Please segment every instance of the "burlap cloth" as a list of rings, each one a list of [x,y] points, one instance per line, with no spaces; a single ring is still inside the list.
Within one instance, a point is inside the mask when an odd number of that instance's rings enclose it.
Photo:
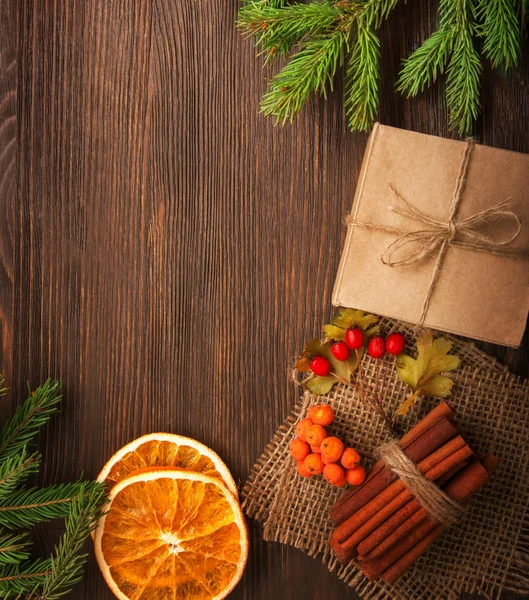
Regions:
[[[478,455],[493,453],[502,460],[491,481],[472,501],[460,522],[442,535],[421,559],[392,587],[382,582],[369,582],[354,565],[343,567],[334,557],[327,543],[333,526],[326,511],[342,492],[330,486],[320,477],[305,479],[298,475],[288,449],[297,421],[304,416],[311,405],[321,402],[322,398],[305,392],[253,468],[243,490],[243,506],[247,514],[262,523],[264,539],[289,544],[321,560],[363,598],[370,600],[392,598],[406,600],[460,598],[463,592],[479,594],[488,598],[498,598],[504,589],[529,594],[529,421],[528,382],[511,374],[495,360],[467,341],[453,338],[455,352],[461,357],[463,366],[452,374],[455,384],[449,402],[456,412],[456,418],[465,439]],[[357,393],[338,384],[323,400],[332,405],[337,415],[330,431],[361,452],[372,454],[374,448],[387,438],[381,420]],[[384,401],[389,414],[401,404],[408,390],[391,368]],[[398,421],[399,433],[404,433],[430,410],[439,400],[428,398]],[[369,379],[375,378],[374,360],[364,362]],[[382,320],[382,331],[388,332],[397,328],[392,321]],[[405,332],[410,340],[416,338],[416,332],[399,324],[398,329]]]

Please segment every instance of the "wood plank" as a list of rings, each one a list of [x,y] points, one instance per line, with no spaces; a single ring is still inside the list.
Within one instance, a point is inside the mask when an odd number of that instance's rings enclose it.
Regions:
[[[7,1],[0,4],[0,217],[3,227],[0,237],[0,362],[7,385],[11,386],[13,371],[13,291],[14,269],[14,234],[16,219],[17,193],[17,150],[18,68],[18,14],[15,1]],[[11,402],[2,402],[0,412],[3,416],[7,416],[11,410]]]
[[[17,65],[0,76],[0,91],[10,99],[0,107],[0,142],[11,149],[0,157],[0,174],[4,173],[6,156],[14,166],[7,200],[0,194],[0,209],[8,212],[9,229],[0,233],[0,298],[3,369],[15,364],[14,389],[23,391],[26,378],[35,384],[52,375],[64,378],[65,398],[62,414],[53,420],[41,444],[47,464],[40,482],[72,479],[82,471],[94,477],[109,455],[133,437],[155,430],[175,431],[202,440],[220,453],[241,483],[295,399],[288,371],[296,354],[331,315],[330,295],[345,233],[342,221],[350,206],[367,135],[348,133],[343,117],[340,83],[327,102],[315,98],[291,127],[278,128],[258,114],[259,100],[274,69],[264,68],[252,45],[234,29],[237,1],[210,6],[207,2],[154,0],[110,2],[58,0],[13,2],[16,12],[0,11],[0,43],[11,47]],[[385,123],[440,135],[448,135],[440,86],[409,102],[393,94],[393,84],[401,57],[424,38],[435,18],[435,2],[401,4],[382,30],[384,75],[381,87],[381,120]],[[252,544],[248,570],[231,598],[253,600],[307,598],[336,600],[355,595],[320,563],[295,550],[262,542],[258,526],[251,524]],[[528,96],[519,78],[528,72],[525,62],[518,73],[503,79],[484,71],[484,114],[479,127],[483,142],[527,151]],[[112,598],[91,558],[86,579],[71,596],[82,600]],[[522,373],[528,374],[528,343],[520,353],[492,349]],[[50,547],[49,529],[40,534],[42,549]]]

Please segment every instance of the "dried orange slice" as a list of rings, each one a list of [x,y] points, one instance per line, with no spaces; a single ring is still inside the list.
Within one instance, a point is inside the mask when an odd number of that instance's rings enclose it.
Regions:
[[[114,454],[103,468],[97,479],[100,483],[105,481],[111,486],[138,470],[146,467],[157,466],[167,466],[202,473],[223,482],[234,495],[238,495],[237,487],[229,470],[225,464],[215,452],[203,444],[191,438],[169,433],[152,433],[136,439],[123,447]]]
[[[200,473],[164,467],[143,469],[124,479],[111,489],[106,513],[100,520],[95,536],[95,554],[103,576],[116,597],[123,600],[220,600],[229,594],[240,579],[246,564],[248,552],[248,537],[246,525],[238,501],[219,480]]]

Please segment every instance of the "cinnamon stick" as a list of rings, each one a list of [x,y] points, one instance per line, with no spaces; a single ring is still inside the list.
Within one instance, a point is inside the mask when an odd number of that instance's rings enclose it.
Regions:
[[[334,535],[335,539],[340,543],[342,543],[357,531],[363,525],[371,520],[375,516],[379,517],[381,523],[388,516],[392,514],[389,503],[407,489],[402,481],[396,480],[369,502],[357,511],[336,528]],[[420,472],[424,474],[428,472],[444,460],[462,448],[466,446],[465,442],[461,436],[457,436],[442,446],[437,450],[428,456],[417,465]],[[373,522],[373,526],[366,534],[366,535],[377,526]],[[403,505],[401,503],[396,506],[395,510]],[[365,535],[358,540],[364,539]]]
[[[429,515],[427,510],[420,508],[417,512],[413,513],[408,520],[404,521],[400,526],[377,546],[366,555],[362,555],[362,550],[366,552],[365,548],[369,549],[368,545],[361,548],[362,544],[358,546],[359,559],[370,559],[378,557],[388,550],[398,541],[402,538],[417,525],[425,520]],[[438,485],[441,486],[460,470],[468,465],[469,460],[465,460],[437,480]]]
[[[385,464],[378,473],[366,483],[361,486],[356,493],[334,510],[335,517],[342,523],[349,517],[377,496],[397,478]],[[457,427],[444,417],[408,445],[404,451],[409,458],[418,463],[435,451],[458,433]],[[332,548],[336,551],[335,545],[339,544],[339,539],[345,539],[354,532],[355,526],[351,526],[351,521],[331,537],[330,543]]]
[[[404,435],[399,442],[400,446],[404,449],[434,425],[442,418],[451,419],[455,414],[445,401],[440,403]],[[368,477],[362,486],[356,489],[349,490],[343,494],[329,510],[329,514],[335,525],[339,525],[342,521],[354,511],[347,508],[341,511],[341,506],[345,504],[349,506],[362,506],[366,502],[349,502],[351,498],[357,495],[380,471],[385,465],[384,460],[379,460],[372,468]]]
[[[375,579],[383,575],[385,581],[390,582],[396,581],[426,549],[433,540],[445,529],[446,525],[438,525],[432,517],[428,517],[406,536],[402,538],[386,552],[382,555],[376,558],[358,561],[359,566],[369,579]],[[493,469],[495,465],[491,459],[487,459],[483,465],[478,462],[473,462],[450,480],[444,487],[444,491],[453,499],[461,504],[466,504],[470,499],[489,479],[489,470]]]
[[[401,503],[401,507],[390,517],[383,522],[379,519],[380,524],[377,529],[371,528],[372,533],[368,536],[364,536],[363,540],[358,543],[358,553],[361,555],[367,555],[380,544],[385,540],[413,515],[420,510],[424,511],[425,517],[429,514],[423,509],[418,501],[409,490],[405,489],[402,495],[403,502]],[[425,477],[430,480],[434,481],[451,471],[456,467],[471,457],[473,453],[471,449],[466,445],[464,446],[446,458],[426,473]],[[376,555],[382,554],[379,550]],[[349,540],[344,545],[348,545]]]
[[[442,533],[447,526],[439,525],[422,538],[421,541],[383,573],[383,578],[387,583],[392,584],[396,582],[406,571],[429,547]],[[491,474],[499,463],[499,459],[492,455],[488,455],[481,461],[481,465],[486,471],[488,476],[482,485],[478,487],[471,494],[469,489],[462,491],[462,495],[458,501],[464,504],[468,502],[473,493],[476,493],[488,480]],[[453,485],[452,493],[455,493],[455,485]],[[449,487],[447,484],[447,494]]]

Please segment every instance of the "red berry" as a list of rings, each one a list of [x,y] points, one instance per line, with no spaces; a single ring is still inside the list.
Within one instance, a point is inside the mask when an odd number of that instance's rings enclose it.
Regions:
[[[354,327],[356,328],[351,328],[346,331],[345,338],[345,342],[348,347],[352,349],[358,349],[364,345],[364,336],[363,331],[358,327]]]
[[[310,363],[310,367],[313,372],[314,373],[319,376],[325,376],[329,374],[331,369],[330,363],[325,357],[321,356],[317,356],[312,359]]]
[[[385,344],[384,340],[382,336],[376,336],[371,338],[368,344],[368,352],[371,357],[376,359],[380,358],[384,355],[385,351]]]
[[[349,349],[347,345],[344,341],[334,343],[332,347],[332,352],[335,357],[340,361],[344,361],[348,359],[350,353]]]
[[[404,337],[401,333],[396,332],[389,335],[386,340],[386,349],[389,353],[394,355],[398,355],[402,353],[405,347],[406,341]]]

